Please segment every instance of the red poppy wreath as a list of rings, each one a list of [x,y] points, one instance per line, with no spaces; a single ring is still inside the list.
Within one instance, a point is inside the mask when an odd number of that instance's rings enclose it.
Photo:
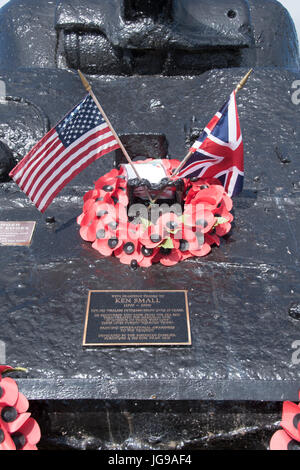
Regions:
[[[166,266],[171,266],[188,258],[206,256],[211,250],[212,245],[220,246],[220,238],[230,232],[233,216],[230,212],[233,205],[231,199],[225,191],[221,183],[216,179],[180,179],[180,188],[179,195],[181,199],[177,197],[177,204],[162,204],[162,195],[165,200],[176,199],[176,190],[178,193],[178,177],[172,177],[173,170],[177,168],[180,161],[164,159],[159,162],[164,168],[165,173],[164,190],[156,191],[156,198],[161,204],[152,204],[145,197],[145,187],[139,185],[134,192],[124,165],[119,169],[114,169],[98,179],[94,184],[95,188],[87,192],[84,197],[83,213],[77,218],[80,229],[80,235],[84,240],[92,243],[92,247],[104,256],[113,256],[118,257],[121,263],[130,265],[134,268],[138,266],[148,267],[155,263],[160,263]],[[154,159],[135,162],[136,165],[151,164],[158,165]],[[154,198],[152,190],[154,186],[150,186],[147,194]]]

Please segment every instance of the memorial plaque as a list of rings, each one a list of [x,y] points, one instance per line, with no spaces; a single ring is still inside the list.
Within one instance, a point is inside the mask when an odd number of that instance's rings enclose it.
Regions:
[[[89,291],[83,341],[83,346],[169,346],[191,345],[191,339],[187,291],[181,290],[155,290],[143,291],[135,290],[129,291],[115,290],[107,291],[96,290]]]
[[[15,246],[29,246],[31,243],[32,237],[36,223],[35,221],[0,221],[0,245]]]

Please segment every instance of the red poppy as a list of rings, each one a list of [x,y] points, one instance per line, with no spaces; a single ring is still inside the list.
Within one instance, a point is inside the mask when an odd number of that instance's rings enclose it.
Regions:
[[[231,223],[230,223],[233,219],[232,215],[230,213],[224,214],[224,216],[220,215],[219,210],[215,215],[215,221],[216,219],[215,226],[215,233],[219,236],[221,237],[225,235],[230,232],[231,228]]]
[[[142,236],[145,230],[144,226],[141,224],[137,224],[137,225],[130,222],[126,223],[122,222],[120,222],[118,228],[119,237],[124,241],[138,240],[141,241]]]
[[[94,183],[96,189],[102,189],[102,187],[108,184],[112,184],[113,186],[117,184],[117,176],[119,176],[120,172],[120,170],[114,169],[110,170],[110,171],[99,178]]]
[[[157,220],[155,224],[151,224],[146,228],[144,232],[141,236],[142,242],[146,247],[150,248],[154,248],[163,244],[166,239],[180,239],[178,232],[181,232],[183,227],[182,218],[178,217],[174,212],[168,212],[161,215]]]
[[[115,207],[113,203],[112,204],[108,204],[101,202],[97,203],[96,212],[97,220],[101,220],[102,223],[106,226],[110,225],[113,226],[117,226],[118,221],[116,208]]]
[[[93,198],[89,198],[84,205],[82,214],[77,218],[77,222],[81,227],[81,235],[84,240],[89,241],[93,241],[90,234],[88,236],[88,229],[91,225],[97,218],[100,210],[99,205],[104,204],[108,204],[113,205],[113,202],[109,194],[105,193],[101,193],[101,191],[97,191]]]
[[[94,214],[93,218],[92,216],[91,218],[89,213],[84,213],[84,212],[77,218],[77,222],[82,228],[82,226],[86,226],[90,224],[90,222],[94,219],[96,219],[96,215]]]
[[[225,201],[224,198],[224,194],[221,202],[214,208],[211,206],[209,206],[215,218],[214,226],[215,232],[219,237],[226,235],[231,229],[231,223],[233,220],[233,215],[228,211],[227,207],[230,207],[230,203],[231,199]]]
[[[228,222],[232,222],[234,218],[233,217],[233,216],[228,210],[225,202],[224,199],[218,204],[218,206],[212,210],[213,213],[215,217],[221,218],[225,218]]]
[[[0,376],[1,377],[0,382],[0,407],[8,405],[9,406],[13,406],[16,402],[19,394],[18,387],[16,383],[12,378],[8,377],[3,378]]]
[[[176,264],[181,261],[182,257],[181,252],[177,249],[170,249],[161,247],[158,255],[159,259],[159,262],[165,266],[172,266]]]
[[[287,401],[286,400],[283,404],[281,427],[295,440],[300,442],[300,407],[294,403]]]
[[[96,238],[96,232],[98,221],[96,218],[94,219],[89,221],[87,225],[82,225],[80,229],[80,234],[81,236],[85,241],[94,242]]]
[[[283,429],[276,432],[272,437],[270,444],[270,450],[300,450],[300,402],[299,405],[289,401],[285,401],[283,404],[282,417],[281,425]],[[300,390],[299,392],[299,399],[300,397]]]
[[[122,239],[118,238],[116,232],[115,234],[108,228],[104,225],[102,221],[98,221],[98,224],[96,230],[96,238],[92,246],[95,249],[105,256],[111,256],[115,250],[119,248],[123,243]]]
[[[177,169],[180,164],[180,161],[175,159],[164,159],[163,162],[164,166],[166,169],[167,174],[170,176],[172,175],[173,170]]]
[[[300,450],[300,442],[299,442],[295,440],[287,433],[283,430],[280,430],[275,432],[271,439],[270,444],[270,450],[274,451],[287,450]]]
[[[217,235],[221,237],[225,235],[230,232],[231,228],[231,224],[227,222],[225,222],[216,226],[215,230]]]
[[[182,221],[176,214],[168,212],[160,216],[155,224],[150,225],[141,236],[141,242],[146,249],[151,250],[151,256],[152,262],[159,262],[167,266],[173,265],[179,262],[183,258],[179,249],[180,243],[180,239],[183,229]],[[150,264],[149,260],[143,260],[143,265]]]
[[[199,191],[191,186],[187,189],[185,200],[185,205],[187,205],[191,203],[196,196],[198,192]]]
[[[34,419],[30,417],[18,430],[17,432],[11,435],[11,437],[16,447],[16,450],[37,450],[36,444],[40,441],[41,435],[40,429],[38,423]]]
[[[194,256],[201,257],[205,256],[211,252],[211,247],[209,243],[205,242],[202,245],[201,244],[197,250],[191,249],[190,251]]]
[[[40,430],[38,424],[27,411],[29,404],[27,399],[23,394],[19,392],[18,387],[15,381],[8,377],[3,379],[1,374],[0,377],[0,392],[1,396],[0,401],[0,450],[35,450],[37,442],[40,440]],[[1,366],[0,373],[2,374],[7,370],[11,370],[13,369],[6,366]]]
[[[185,207],[184,214],[184,223],[190,227],[195,227],[203,233],[208,233],[213,227],[215,223],[215,218],[213,212],[210,210],[206,209],[206,207],[203,203],[199,203],[195,204],[191,203]]]
[[[79,218],[80,226],[81,224],[80,233],[81,237],[86,241],[94,242],[96,238],[96,232],[99,220],[103,221],[104,225],[113,227],[117,226],[119,218],[123,217],[123,221],[127,217],[126,213],[126,209],[121,205],[115,206],[110,196],[105,196],[103,201],[98,201],[96,200],[90,208],[88,212]]]
[[[84,204],[83,208],[83,212],[87,214],[90,214],[90,218],[94,216],[98,206],[102,203],[107,204],[111,204],[113,205],[114,203],[110,194],[101,190],[97,190],[97,196],[92,198],[89,198]]]
[[[142,245],[141,248],[141,252],[143,256],[143,257],[139,262],[138,264],[142,267],[148,267],[152,265],[155,259],[158,254],[159,250],[159,248],[146,248],[148,247]]]
[[[228,196],[226,192],[224,192],[222,200],[225,205],[226,208],[229,213],[231,211],[233,207],[233,203],[231,198]]]
[[[84,203],[91,199],[94,200],[98,197],[99,197],[100,191],[99,189],[94,189],[89,191],[83,196]]]
[[[95,184],[95,188],[104,192],[106,192],[111,195],[119,188],[125,188],[127,187],[127,183],[125,175],[123,174],[123,170],[119,170],[113,169],[108,173],[99,178],[94,184]]]
[[[166,212],[159,217],[155,225],[160,233],[161,233],[163,238],[169,237],[170,236],[175,235],[180,231],[181,231],[183,226],[182,217],[177,216],[175,213],[171,212]]]
[[[154,261],[157,262],[159,261],[162,264],[166,266],[172,266],[178,263],[182,259],[182,255],[180,249],[180,240],[176,238],[174,234],[169,234],[169,236],[165,236],[164,241],[158,246],[158,250],[156,256],[154,257]]]
[[[192,258],[194,256],[191,252],[187,251],[185,252],[181,252],[181,261],[183,261],[189,258]]]
[[[10,435],[6,430],[1,428],[1,425],[0,428],[0,450],[6,450],[4,451],[11,450],[16,450],[16,447]]]
[[[90,198],[84,202],[83,209],[83,213],[85,214],[89,212],[93,206],[95,202],[95,199],[94,198]]]
[[[179,241],[179,245],[178,247],[182,255],[183,253],[187,254],[190,250],[195,250],[199,248],[199,239],[201,239],[203,243],[203,235],[200,233],[196,231],[185,225],[183,225],[181,230],[175,235],[179,238],[177,238]]]
[[[224,192],[224,188],[222,186],[216,185],[209,185],[205,184],[200,186],[197,193],[194,198],[193,203],[206,203],[215,206],[217,206],[222,200]]]
[[[116,204],[111,200],[106,203],[100,202],[95,204],[96,216],[99,218],[107,225],[116,222],[123,221],[124,223],[128,221],[127,213],[127,209],[122,204],[116,203]]]
[[[128,197],[127,192],[123,192],[123,191],[119,189],[112,195],[112,198],[115,205],[121,205],[125,207],[127,207],[129,202],[129,198]]]
[[[29,406],[28,401],[24,395],[19,392],[18,397],[16,401],[12,407],[8,405],[0,407],[1,424],[1,428],[9,432],[10,434],[18,431],[18,430],[27,420],[31,414],[26,412]]]
[[[125,241],[124,241],[123,245],[116,249],[114,253],[117,258],[119,258],[119,259],[122,264],[126,264],[130,265],[133,260],[134,262],[134,260],[139,264],[142,260],[144,256],[143,257],[142,250],[142,246],[139,240],[129,239],[131,240]]]
[[[77,219],[77,224],[80,225],[81,225],[81,223],[83,219],[85,216],[84,212],[83,212],[77,217],[76,221]]]
[[[199,179],[196,181],[190,181],[191,187],[188,194],[186,198],[186,203],[188,203],[195,197],[199,198],[200,202],[205,202],[212,205],[216,205],[219,203],[216,201],[220,201],[224,192],[224,188],[220,184],[216,184],[216,182],[210,182],[207,180]]]
[[[212,245],[217,244],[215,245],[220,246],[220,240],[218,236],[218,235],[210,233],[209,234],[205,234],[204,239],[207,244]]]
[[[127,207],[122,205],[122,204],[117,203],[115,206],[115,210],[117,215],[117,220],[124,223],[128,223],[128,220]]]
[[[127,190],[127,186],[119,185],[118,185],[115,190],[112,194],[111,197],[113,200],[114,204],[121,204],[125,206],[127,206],[129,202],[129,200]]]
[[[182,253],[183,257],[183,259],[185,259],[191,256],[200,256],[198,257],[206,256],[211,250],[210,245],[206,240],[206,234],[204,238],[202,233],[196,232],[195,233],[196,236],[194,241],[190,241],[188,242],[189,246],[188,247],[188,253]],[[182,245],[182,240],[181,243]]]
[[[140,243],[145,230],[144,226],[141,224],[136,225],[132,223],[124,224],[125,223],[120,223],[117,229],[118,237],[123,241],[123,245],[118,248],[114,253],[116,257],[118,257],[121,263],[126,264],[130,264],[133,262],[143,267],[149,267],[152,263],[155,256],[158,250],[154,248],[149,248]]]
[[[154,248],[158,247],[161,243],[163,243],[164,239],[162,231],[162,227],[158,228],[160,227],[152,224],[147,228],[141,236],[141,243],[148,248]]]

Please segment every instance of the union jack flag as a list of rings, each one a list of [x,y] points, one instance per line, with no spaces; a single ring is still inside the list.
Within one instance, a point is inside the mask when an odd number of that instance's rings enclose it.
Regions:
[[[219,111],[215,115],[204,130],[199,138],[190,149],[192,154],[178,174],[179,177],[187,177],[216,178],[220,181],[231,198],[241,192],[243,187],[244,172],[243,143],[238,114],[236,100],[236,94],[234,90],[229,99]]]

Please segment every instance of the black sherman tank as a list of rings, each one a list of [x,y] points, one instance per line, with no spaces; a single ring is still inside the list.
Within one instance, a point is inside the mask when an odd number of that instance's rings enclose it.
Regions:
[[[42,428],[44,448],[170,449],[213,448],[266,448],[281,416],[280,402],[285,399],[297,401],[300,384],[297,346],[300,339],[299,237],[300,225],[300,147],[299,108],[293,98],[300,77],[298,44],[293,22],[282,5],[274,0],[77,0],[69,1],[11,0],[0,12],[0,78],[7,89],[0,105],[0,220],[33,220],[37,223],[31,247],[0,247],[0,339],[5,347],[7,364],[28,367],[28,373],[18,376],[19,386],[31,401],[32,409]],[[100,102],[132,157],[166,157],[182,159],[189,147],[251,66],[254,72],[246,87],[237,97],[245,150],[245,181],[243,193],[234,200],[235,223],[229,236],[205,258],[189,260],[169,268],[159,266],[133,271],[112,259],[102,258],[80,237],[76,220],[82,209],[82,198],[97,178],[122,161],[120,154],[104,156],[75,178],[58,196],[43,217],[8,176],[9,169],[27,153],[35,143],[86,94],[76,71],[80,68],[87,76]],[[115,288],[151,290],[187,289],[190,302],[192,347],[81,348],[88,290]]]

